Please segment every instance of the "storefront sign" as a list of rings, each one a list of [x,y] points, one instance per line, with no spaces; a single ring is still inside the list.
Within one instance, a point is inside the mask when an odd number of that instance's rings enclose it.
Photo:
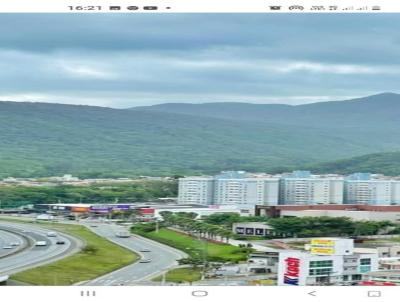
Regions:
[[[284,275],[284,284],[297,286],[299,285],[300,265],[300,259],[292,257],[289,257],[284,260],[286,265]]]

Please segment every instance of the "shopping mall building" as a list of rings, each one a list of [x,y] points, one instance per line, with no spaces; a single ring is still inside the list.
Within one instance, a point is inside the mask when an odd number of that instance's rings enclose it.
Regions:
[[[307,251],[294,250],[282,251],[279,253],[278,276],[278,285],[287,286],[304,286],[327,285],[358,285],[361,281],[365,279],[365,274],[378,270],[378,252],[359,252],[354,250],[354,243],[352,239],[332,238],[311,239],[311,244],[307,246]]]

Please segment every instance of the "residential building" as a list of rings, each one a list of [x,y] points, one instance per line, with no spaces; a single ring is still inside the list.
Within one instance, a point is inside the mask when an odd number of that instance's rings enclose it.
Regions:
[[[253,206],[258,204],[262,205],[265,204],[276,205],[278,201],[278,197],[279,179],[263,175],[252,175],[242,171],[227,171],[213,177],[187,177],[179,179],[179,186],[178,203],[189,203],[221,205],[232,205]]]
[[[186,177],[179,179],[178,196],[178,203],[193,204],[201,204],[206,205],[213,204],[214,181],[214,177]]]
[[[268,204],[273,205],[278,203],[278,195],[279,179],[270,177],[253,177],[242,171],[236,172],[226,172],[215,176],[214,204],[244,204],[257,205]]]
[[[358,204],[381,205],[387,205],[400,204],[400,181],[396,180],[381,178],[372,178],[370,173],[356,173],[348,176],[345,181],[344,196],[344,202],[348,204]]]
[[[325,177],[318,175],[313,175],[308,171],[295,171],[289,174],[284,174],[280,180],[280,185],[279,204],[339,204],[343,203],[343,178],[338,176],[331,176]]]

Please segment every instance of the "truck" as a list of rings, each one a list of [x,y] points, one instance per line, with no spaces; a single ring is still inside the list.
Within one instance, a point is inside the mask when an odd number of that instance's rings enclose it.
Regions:
[[[123,238],[129,238],[131,236],[129,231],[123,230],[125,231],[119,231],[116,233],[116,237]]]

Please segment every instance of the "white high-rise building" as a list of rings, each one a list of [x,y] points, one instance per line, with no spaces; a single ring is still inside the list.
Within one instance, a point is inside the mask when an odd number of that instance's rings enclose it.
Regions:
[[[178,203],[183,203],[202,204],[207,205],[213,203],[213,197],[214,181],[213,177],[187,177],[179,179],[178,196]]]
[[[373,179],[369,173],[356,173],[347,177],[345,182],[344,199],[346,204],[359,204],[382,205],[400,204],[400,181],[389,179]]]
[[[255,205],[276,205],[278,200],[279,184],[279,179],[270,177],[251,177],[243,172],[228,172],[215,176],[214,204],[232,204]]]
[[[243,171],[227,171],[213,177],[187,177],[179,179],[179,186],[178,203],[192,203],[220,205],[224,204],[249,205],[276,205],[278,201],[279,187],[279,179],[260,175],[250,175]]]
[[[295,205],[298,204],[302,205],[311,204],[343,204],[343,188],[344,182],[342,177],[333,176],[325,177],[318,175],[313,175],[308,171],[294,171],[294,173],[283,175],[280,181],[280,185],[279,204],[291,204]]]

